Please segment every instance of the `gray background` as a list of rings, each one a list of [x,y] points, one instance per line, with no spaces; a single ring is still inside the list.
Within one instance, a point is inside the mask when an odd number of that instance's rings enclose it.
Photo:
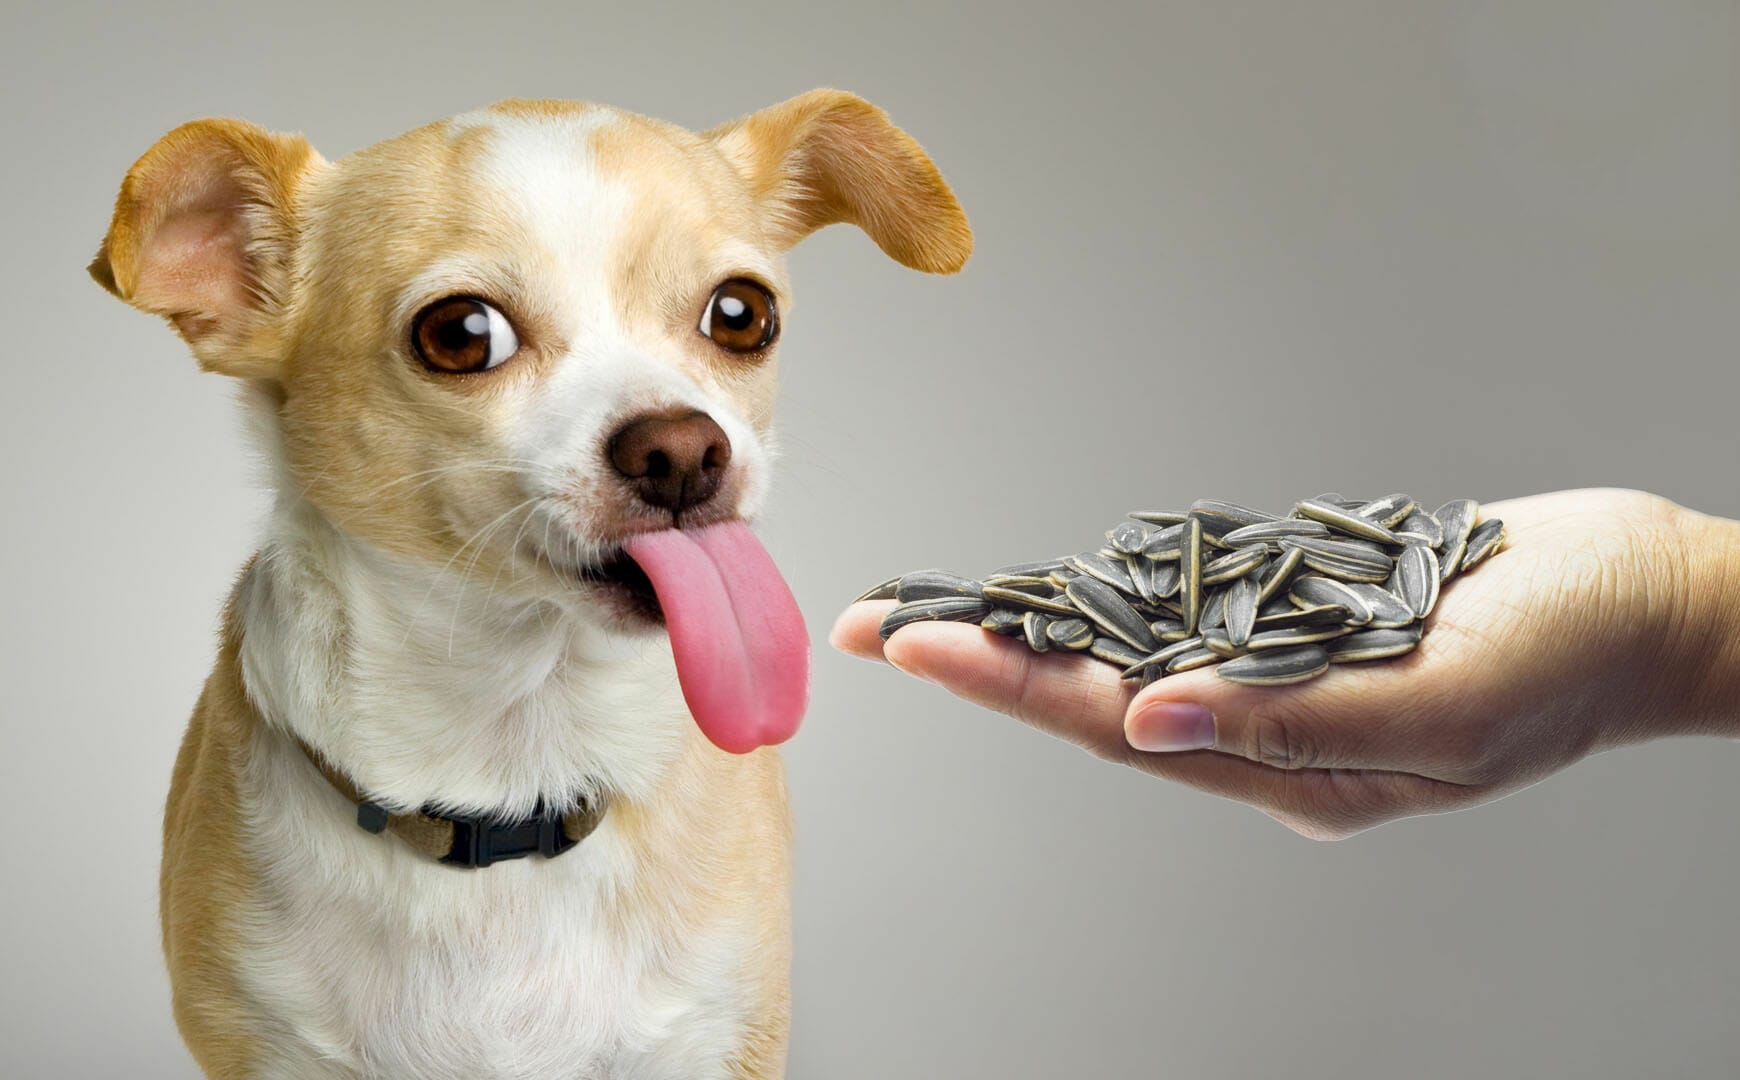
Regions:
[[[68,4],[10,12],[1,39],[7,376],[0,386],[0,737],[0,1073],[10,1077],[192,1077],[169,1017],[154,916],[159,812],[180,730],[211,660],[216,612],[264,506],[225,382],[201,375],[165,328],[109,299],[83,277],[125,167],[178,121],[220,113],[307,133],[329,157],[503,95],[591,97],[700,128],[820,84],[852,88],[884,106],[932,151],[973,219],[979,249],[963,276],[939,280],[902,271],[853,230],[824,231],[793,254],[801,305],[785,341],[783,482],[764,531],[821,641],[841,601],[890,572],[930,564],[969,570],[1081,546],[1125,509],[1214,496],[1273,506],[1324,488],[1489,499],[1587,483],[1642,486],[1717,513],[1740,515],[1734,403],[1740,388],[1740,11],[1730,2],[850,5],[709,4],[671,13],[628,5]],[[798,818],[795,1077],[1735,1076],[1740,1067],[1740,747],[1713,740],[1666,743],[1600,757],[1499,804],[1320,846],[1250,810],[1120,770],[911,680],[819,650],[814,711],[788,755]]]

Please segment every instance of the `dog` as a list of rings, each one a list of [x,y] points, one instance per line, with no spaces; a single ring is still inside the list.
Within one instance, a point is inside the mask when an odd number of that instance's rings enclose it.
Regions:
[[[778,335],[790,306],[784,252],[818,227],[850,222],[907,267],[951,274],[971,255],[972,234],[956,198],[924,151],[874,106],[846,92],[819,89],[701,134],[596,104],[514,99],[430,125],[329,162],[303,139],[232,120],[196,120],[165,135],[128,172],[91,275],[117,297],[170,321],[203,369],[234,377],[276,489],[262,544],[230,595],[215,663],[178,752],[165,814],[160,916],[178,1029],[205,1074],[223,1078],[756,1078],[783,1075],[789,1024],[789,822],[778,743],[793,733],[806,702],[808,639],[790,592],[748,528],[768,491]]]

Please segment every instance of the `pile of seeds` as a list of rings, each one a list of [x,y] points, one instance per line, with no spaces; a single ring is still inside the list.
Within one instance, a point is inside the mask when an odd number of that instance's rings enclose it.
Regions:
[[[1095,551],[999,568],[980,581],[933,569],[886,580],[857,599],[898,599],[879,629],[884,640],[909,623],[924,621],[978,622],[986,631],[1021,639],[1035,651],[1079,651],[1120,668],[1124,678],[1147,684],[1163,676],[1215,664],[1221,678],[1249,685],[1281,685],[1313,679],[1334,663],[1388,659],[1414,650],[1444,582],[1490,557],[1506,540],[1501,520],[1478,521],[1478,503],[1456,499],[1428,513],[1407,495],[1353,501],[1332,492],[1299,502],[1286,518],[1215,499],[1198,501],[1186,512],[1136,512],[1106,533],[1106,545]]]

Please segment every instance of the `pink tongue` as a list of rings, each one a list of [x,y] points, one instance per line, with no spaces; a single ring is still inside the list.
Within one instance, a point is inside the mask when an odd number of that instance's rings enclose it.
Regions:
[[[729,522],[690,531],[673,529],[638,535],[625,543],[626,553],[647,573],[663,609],[684,696],[703,733],[719,748],[737,754],[785,741],[796,731],[807,703],[809,654],[808,634],[791,591],[749,528],[741,522]]]

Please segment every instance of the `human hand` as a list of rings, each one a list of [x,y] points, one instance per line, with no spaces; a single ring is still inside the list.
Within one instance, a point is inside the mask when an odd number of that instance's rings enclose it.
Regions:
[[[1418,649],[1394,661],[1338,665],[1318,680],[1296,686],[1252,687],[1221,680],[1210,668],[1169,676],[1136,693],[1111,667],[1084,657],[1030,649],[967,623],[923,622],[907,625],[883,643],[876,630],[892,601],[855,603],[839,618],[830,640],[842,652],[881,661],[1117,762],[1255,806],[1303,836],[1338,839],[1396,818],[1465,808],[1513,792],[1602,749],[1668,734],[1740,734],[1740,593],[1740,524],[1699,514],[1642,492],[1582,489],[1486,505],[1481,514],[1506,521],[1508,544],[1477,569],[1447,583]]]

